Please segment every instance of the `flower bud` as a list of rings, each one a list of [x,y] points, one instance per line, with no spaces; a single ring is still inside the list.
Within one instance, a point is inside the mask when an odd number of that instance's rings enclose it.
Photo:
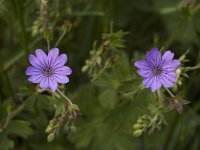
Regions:
[[[141,136],[143,131],[141,130],[137,130],[133,132],[133,134],[136,138],[137,137]]]
[[[52,142],[53,141],[55,137],[54,133],[52,133],[48,135],[47,140],[48,142]]]
[[[48,40],[46,41],[51,41],[53,38],[53,30],[51,29],[46,29],[44,32],[44,39]]]
[[[140,124],[134,124],[133,127],[135,129],[141,129],[142,125]]]
[[[65,20],[63,26],[62,25],[62,30],[65,32],[70,32],[72,27],[72,24],[67,20]]]
[[[51,125],[48,125],[46,129],[45,130],[46,133],[51,133],[53,129]]]

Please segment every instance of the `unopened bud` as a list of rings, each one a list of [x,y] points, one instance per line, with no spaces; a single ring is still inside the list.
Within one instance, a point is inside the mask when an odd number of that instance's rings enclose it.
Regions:
[[[141,129],[142,125],[140,124],[134,124],[133,127],[135,129]]]
[[[51,133],[53,129],[51,125],[48,125],[45,131],[47,133]]]
[[[63,26],[62,25],[62,30],[65,32],[70,32],[72,27],[72,24],[67,20],[65,20]]]
[[[143,131],[141,130],[137,130],[133,132],[133,134],[136,138],[137,137],[141,136]]]
[[[81,70],[82,72],[86,72],[88,70],[88,66],[83,66]]]
[[[52,142],[53,141],[55,137],[54,133],[52,133],[48,135],[47,140],[48,142]]]
[[[53,30],[51,29],[46,29],[44,32],[44,39],[48,40],[46,41],[51,41],[53,38]]]

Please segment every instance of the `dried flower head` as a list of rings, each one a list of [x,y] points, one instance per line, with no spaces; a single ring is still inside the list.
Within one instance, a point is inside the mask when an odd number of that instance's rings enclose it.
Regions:
[[[145,88],[150,88],[151,86],[151,91],[154,92],[160,88],[161,86],[162,85],[168,88],[172,87],[175,85],[172,83],[176,82],[176,76],[177,76],[175,71],[179,68],[181,63],[180,62],[179,60],[173,59],[174,55],[175,54],[170,51],[166,51],[161,57],[161,54],[158,48],[152,48],[151,51],[146,53],[146,60],[139,60],[135,62],[135,65],[138,69],[137,73],[142,77],[144,78],[143,85],[144,83]]]
[[[67,61],[67,56],[68,55],[64,54],[59,55],[59,49],[57,48],[52,48],[46,56],[45,52],[43,50],[39,49],[36,50],[36,56],[30,54],[29,57],[30,64],[33,66],[29,66],[26,71],[26,75],[28,75],[29,76],[28,81],[29,81],[33,83],[39,83],[41,88],[44,89],[48,89],[48,88],[53,92],[55,92],[58,86],[58,83],[63,84],[65,84],[69,82],[69,78],[67,76],[71,74],[73,72],[72,71],[69,67],[65,66],[64,66]]]

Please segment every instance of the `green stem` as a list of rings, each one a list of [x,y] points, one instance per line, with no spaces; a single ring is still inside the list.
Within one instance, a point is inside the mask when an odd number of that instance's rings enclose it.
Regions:
[[[159,102],[159,106],[162,107],[163,107],[163,103],[164,99],[163,100],[162,94],[160,90],[157,90],[157,94]]]
[[[189,70],[192,71],[190,70],[200,69],[200,64],[198,64],[195,66],[190,68]]]
[[[59,38],[54,46],[55,47],[57,47],[62,39],[63,39],[66,33],[65,31],[64,31]]]
[[[167,88],[164,86],[163,86],[165,89],[169,94],[172,98],[175,97],[173,93]]]
[[[72,105],[73,104],[69,98],[63,93],[58,89],[57,88],[57,92],[66,100],[69,105]]]
[[[47,40],[47,47],[48,51],[47,49],[48,53],[50,49],[50,40]]]
[[[13,111],[9,113],[8,113],[5,124],[4,125],[2,129],[0,129],[0,133],[5,129],[6,129],[10,121],[11,120],[17,115],[24,109],[25,104],[24,103],[18,107]]]

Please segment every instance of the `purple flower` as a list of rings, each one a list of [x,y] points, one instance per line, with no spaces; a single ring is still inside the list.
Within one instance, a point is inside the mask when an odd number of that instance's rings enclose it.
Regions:
[[[138,69],[137,73],[142,77],[144,78],[143,83],[145,88],[150,88],[151,86],[151,91],[154,92],[160,88],[161,86],[162,85],[168,88],[172,87],[175,85],[172,83],[176,82],[176,72],[175,74],[176,69],[180,67],[180,63],[181,64],[179,60],[173,59],[174,55],[175,54],[170,51],[166,51],[161,57],[161,54],[158,48],[152,48],[151,51],[146,53],[146,60],[139,60],[135,62],[135,65]]]
[[[44,89],[51,88],[49,89],[53,92],[55,92],[58,86],[58,83],[63,84],[64,84],[69,82],[69,78],[66,76],[69,75],[73,72],[72,71],[69,67],[65,66],[64,66],[67,61],[67,56],[68,55],[64,54],[59,55],[59,49],[57,48],[52,48],[46,56],[45,52],[41,49],[37,49],[36,52],[36,56],[35,56],[31,54],[29,55],[29,59],[31,66],[28,67],[25,73],[29,76],[28,81],[32,82],[33,83],[39,83],[41,88]]]

